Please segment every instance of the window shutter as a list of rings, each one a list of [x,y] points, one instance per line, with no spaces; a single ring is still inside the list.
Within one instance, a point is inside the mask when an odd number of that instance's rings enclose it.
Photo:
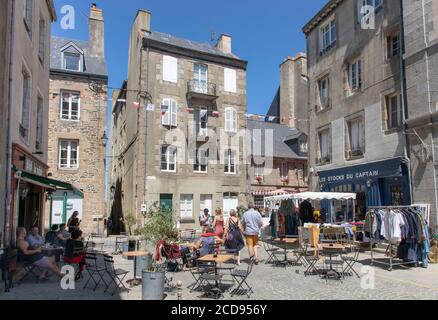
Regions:
[[[170,125],[170,112],[172,112],[168,109],[170,109],[170,100],[168,99],[164,99],[162,105],[162,124],[165,125]]]
[[[163,58],[163,81],[167,81],[175,83],[177,83],[178,77],[178,59],[173,57],[164,55]]]
[[[364,125],[364,121],[362,118],[359,122],[359,137],[360,149],[363,153],[365,150],[365,134]]]
[[[236,93],[236,71],[232,69],[226,68],[224,70],[224,89],[227,93],[228,92]]]
[[[176,127],[177,125],[177,120],[178,108],[177,104],[175,100],[171,100],[171,106],[170,111],[171,121],[170,125]]]
[[[231,121],[230,108],[227,108],[225,111],[225,130],[226,132],[230,132],[231,128]]]

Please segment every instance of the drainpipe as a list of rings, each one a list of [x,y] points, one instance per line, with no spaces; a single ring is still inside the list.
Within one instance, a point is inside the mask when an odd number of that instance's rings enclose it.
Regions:
[[[407,163],[408,169],[410,203],[414,202],[413,190],[412,171],[410,158],[409,143],[407,136],[405,120],[407,120],[409,116],[408,112],[408,108],[406,84],[406,69],[404,56],[405,54],[405,43],[404,20],[404,11],[403,0],[400,0],[400,35],[401,45],[400,60],[401,92],[402,114],[403,125],[402,126],[402,135],[404,150],[403,149],[404,154],[403,157]]]
[[[9,59],[9,69],[8,90],[7,123],[7,148],[6,152],[7,156],[6,173],[6,193],[4,205],[4,219],[3,242],[5,247],[9,245],[9,230],[10,212],[11,194],[12,188],[11,184],[12,178],[11,179],[12,161],[12,113],[13,105],[12,107],[13,77],[13,60],[15,48],[15,1],[11,1],[11,25]]]

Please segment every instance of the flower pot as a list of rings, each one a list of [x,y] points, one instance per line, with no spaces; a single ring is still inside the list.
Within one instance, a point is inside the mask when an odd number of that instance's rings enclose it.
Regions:
[[[137,271],[138,273],[144,270],[150,270],[152,266],[153,258],[151,254],[147,254],[149,255],[138,257],[137,256],[136,265]]]
[[[165,272],[150,272],[142,269],[142,300],[164,300]]]

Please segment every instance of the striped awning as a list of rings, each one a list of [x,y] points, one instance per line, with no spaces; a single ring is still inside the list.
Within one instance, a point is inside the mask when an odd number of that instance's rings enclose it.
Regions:
[[[252,195],[255,196],[272,196],[283,195],[299,193],[301,191],[297,189],[260,189],[252,192]]]

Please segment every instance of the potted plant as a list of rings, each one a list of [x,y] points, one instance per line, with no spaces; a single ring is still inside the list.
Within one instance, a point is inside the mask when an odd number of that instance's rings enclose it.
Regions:
[[[167,242],[175,242],[178,238],[178,231],[174,228],[174,224],[171,209],[167,207],[158,205],[158,203],[154,203],[145,215],[145,221],[144,226],[138,228],[136,233],[140,236],[140,238],[150,245],[155,246],[158,241],[163,240]],[[165,276],[165,265],[157,263],[156,259],[152,259],[151,255],[151,260],[149,264],[145,266],[142,271],[142,300],[161,300],[164,298]]]
[[[125,243],[124,251],[135,251],[136,249],[136,240],[133,236],[132,228],[137,224],[135,223],[137,222],[136,215],[132,213],[130,213],[119,220],[123,223],[124,223],[128,230],[128,240],[126,244]],[[134,258],[129,258],[127,259],[131,260]]]

